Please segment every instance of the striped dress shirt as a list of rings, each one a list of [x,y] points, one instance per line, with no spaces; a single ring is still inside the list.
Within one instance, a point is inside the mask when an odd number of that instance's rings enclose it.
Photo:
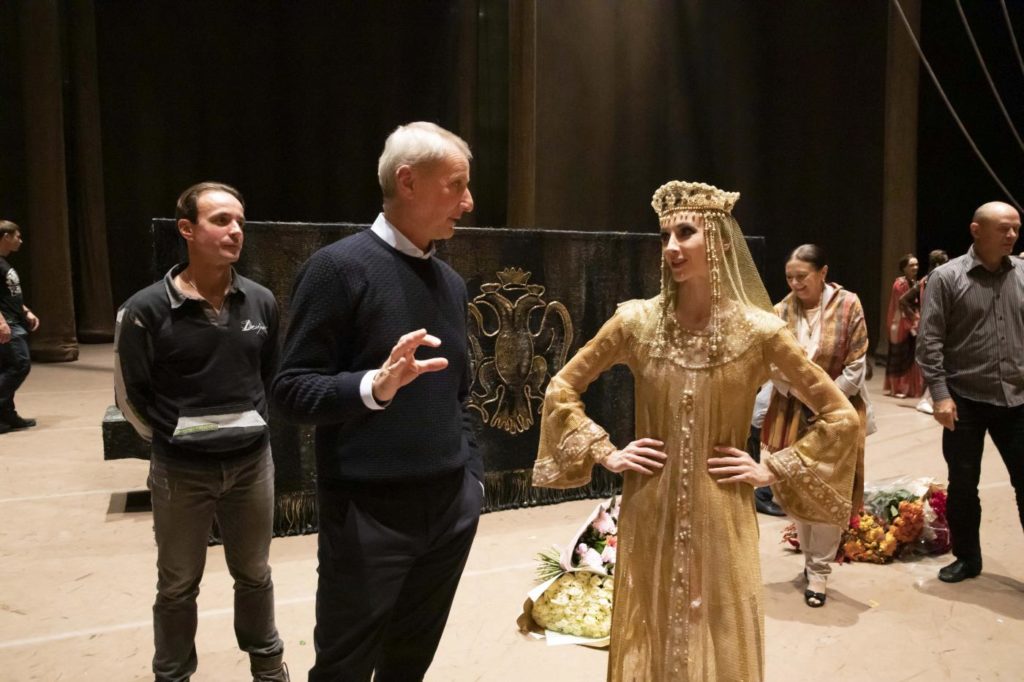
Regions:
[[[950,391],[967,399],[994,405],[1012,407],[1024,404],[1024,260],[1014,256],[1004,258],[998,271],[988,271],[976,256],[973,245],[967,253],[939,267],[928,276],[916,350],[916,357],[934,401],[950,398]]]

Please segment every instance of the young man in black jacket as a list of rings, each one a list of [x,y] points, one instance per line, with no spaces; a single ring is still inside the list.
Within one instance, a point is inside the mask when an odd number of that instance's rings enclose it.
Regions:
[[[434,655],[475,534],[483,499],[483,467],[466,420],[464,402],[470,386],[466,328],[467,292],[461,276],[434,256],[434,241],[452,238],[456,221],[474,206],[468,186],[471,154],[464,140],[431,123],[413,123],[397,128],[387,139],[377,171],[384,198],[383,211],[370,229],[320,249],[305,263],[294,284],[290,323],[281,369],[273,384],[273,399],[286,417],[316,425],[319,509],[319,575],[315,631],[316,661],[309,682],[369,681],[385,682],[421,680]]]
[[[244,241],[244,204],[237,189],[218,183],[200,183],[184,191],[177,203],[178,230],[187,243],[189,261],[172,268],[162,280],[134,294],[118,312],[115,339],[115,390],[118,406],[139,434],[153,444],[149,482],[158,555],[158,580],[154,616],[155,653],[152,666],[158,682],[187,681],[196,669],[197,596],[205,563],[208,538],[214,518],[221,533],[227,565],[235,583],[235,631],[239,647],[248,653],[254,682],[287,682],[288,674],[283,662],[283,645],[276,628],[269,556],[274,504],[274,467],[269,445],[266,389],[276,368],[278,315],[272,292],[233,271]]]

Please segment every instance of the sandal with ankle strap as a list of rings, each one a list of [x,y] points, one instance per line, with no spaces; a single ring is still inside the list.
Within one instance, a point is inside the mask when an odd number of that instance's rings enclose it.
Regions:
[[[826,599],[826,594],[822,592],[816,592],[807,588],[804,593],[804,600],[808,607],[815,608],[819,608],[825,605]]]

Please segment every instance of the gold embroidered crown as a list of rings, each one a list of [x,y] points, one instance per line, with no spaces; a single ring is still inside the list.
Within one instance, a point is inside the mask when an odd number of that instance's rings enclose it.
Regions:
[[[733,207],[739,199],[741,193],[724,191],[712,185],[696,182],[670,181],[657,189],[652,198],[652,206],[663,221],[677,213],[690,211],[715,210],[730,213]]]

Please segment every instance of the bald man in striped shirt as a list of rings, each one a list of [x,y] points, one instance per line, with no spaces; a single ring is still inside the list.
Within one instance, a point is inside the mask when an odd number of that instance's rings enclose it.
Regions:
[[[940,580],[953,583],[977,576],[983,569],[979,533],[981,509],[978,487],[985,433],[991,436],[1009,472],[1021,520],[1024,527],[1024,259],[1011,255],[1021,229],[1021,218],[1014,206],[1001,202],[989,202],[978,208],[969,227],[974,241],[966,254],[945,264],[930,275],[925,291],[916,356],[934,400],[934,417],[943,427],[943,454],[948,466],[949,485],[947,510],[955,561],[938,572]]]

